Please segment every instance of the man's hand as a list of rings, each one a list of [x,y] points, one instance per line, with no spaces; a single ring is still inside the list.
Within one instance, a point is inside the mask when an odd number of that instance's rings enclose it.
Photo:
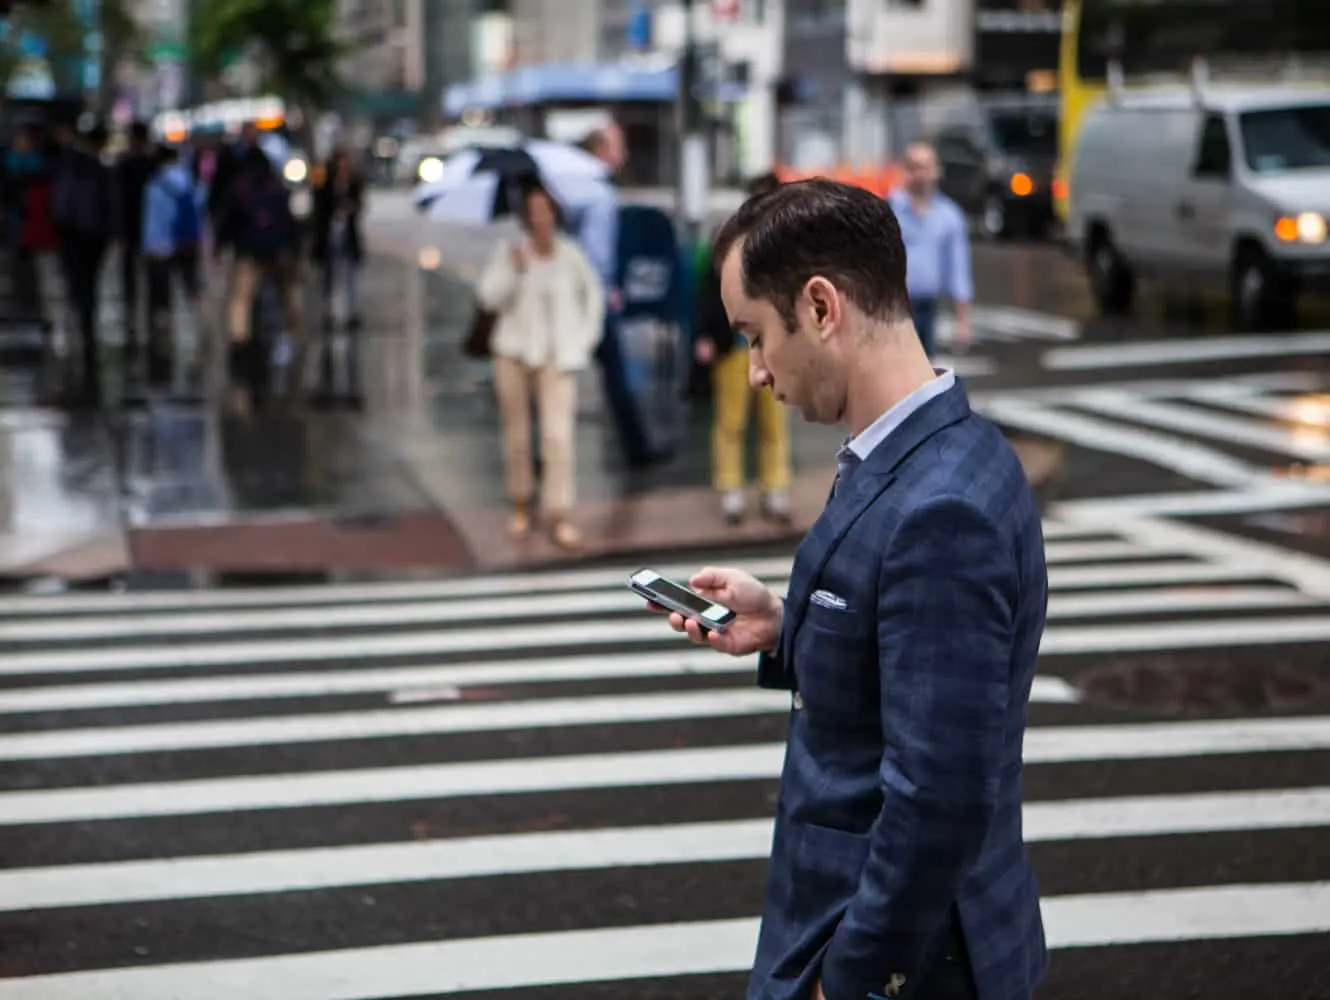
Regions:
[[[784,608],[782,600],[769,588],[748,573],[736,569],[720,568],[705,568],[690,579],[689,586],[703,596],[734,611],[737,616],[724,633],[702,629],[697,621],[669,611],[669,622],[674,631],[686,633],[691,641],[734,656],[742,656],[775,649],[779,641]],[[666,609],[650,603],[651,610],[667,614]]]
[[[826,1000],[825,995],[821,987],[820,980],[815,982],[811,996],[811,1000]]]
[[[716,356],[715,342],[708,338],[702,337],[697,340],[695,344],[695,356],[696,360],[699,365],[708,366],[713,362]]]
[[[958,353],[967,353],[972,343],[972,328],[969,308],[958,308],[955,316],[953,349]]]

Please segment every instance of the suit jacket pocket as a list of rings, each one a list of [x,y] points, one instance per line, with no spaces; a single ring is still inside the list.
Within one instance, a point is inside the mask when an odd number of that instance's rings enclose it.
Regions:
[[[799,689],[809,712],[809,722],[813,725],[859,725],[874,727],[879,726],[877,648],[872,619],[853,610],[843,611],[810,604],[795,639],[793,664]]]
[[[795,879],[808,888],[844,900],[855,893],[868,855],[870,844],[868,834],[808,823],[801,824],[794,866]]]

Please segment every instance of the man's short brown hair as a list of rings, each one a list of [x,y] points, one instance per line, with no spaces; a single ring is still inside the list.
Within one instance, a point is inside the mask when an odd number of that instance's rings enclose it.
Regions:
[[[721,228],[714,241],[713,260],[717,268],[722,267],[730,251],[742,240],[741,265],[745,293],[751,298],[768,300],[776,307],[789,329],[795,328],[794,303],[807,280],[819,275],[832,282],[852,305],[871,317],[892,321],[908,314],[909,302],[906,286],[906,253],[898,221],[887,201],[864,189],[822,178],[783,184],[768,193],[748,199]]]

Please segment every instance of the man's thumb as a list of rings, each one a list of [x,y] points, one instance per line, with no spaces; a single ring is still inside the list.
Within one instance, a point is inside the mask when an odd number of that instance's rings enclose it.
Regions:
[[[714,591],[723,588],[727,582],[727,578],[723,570],[708,567],[701,570],[691,578],[690,585],[693,589]]]

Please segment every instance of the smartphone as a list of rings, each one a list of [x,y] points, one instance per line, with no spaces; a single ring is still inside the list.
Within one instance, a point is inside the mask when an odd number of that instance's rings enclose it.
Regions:
[[[640,569],[629,578],[629,587],[655,604],[696,620],[703,629],[724,632],[737,616],[733,611],[650,569]]]

